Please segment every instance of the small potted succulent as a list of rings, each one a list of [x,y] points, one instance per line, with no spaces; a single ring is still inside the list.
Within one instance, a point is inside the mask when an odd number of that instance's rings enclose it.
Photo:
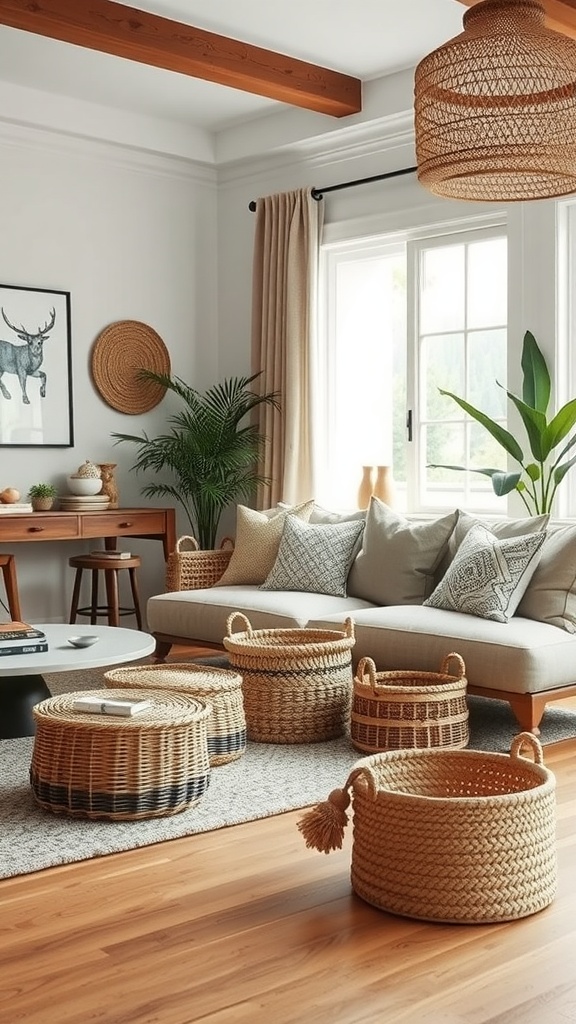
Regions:
[[[34,511],[49,511],[52,507],[57,494],[57,489],[53,484],[45,483],[39,483],[31,486],[28,493]]]

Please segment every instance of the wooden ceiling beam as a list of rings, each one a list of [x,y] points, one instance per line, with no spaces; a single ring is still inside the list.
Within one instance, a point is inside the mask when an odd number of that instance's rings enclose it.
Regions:
[[[358,113],[361,109],[361,83],[358,79],[278,53],[155,15],[108,0],[0,0],[0,24],[175,72],[267,97],[271,99],[337,117]]]
[[[572,38],[576,38],[576,0],[538,0],[544,8],[546,17],[545,20],[548,27],[554,30],[562,33]],[[458,0],[463,4],[469,7],[475,5],[480,0]]]

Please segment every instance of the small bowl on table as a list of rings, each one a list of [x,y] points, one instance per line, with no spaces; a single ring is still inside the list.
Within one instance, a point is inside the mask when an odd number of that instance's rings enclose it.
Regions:
[[[67,638],[67,643],[76,648],[86,648],[91,646],[99,640],[99,636],[95,635],[90,635],[78,635]]]

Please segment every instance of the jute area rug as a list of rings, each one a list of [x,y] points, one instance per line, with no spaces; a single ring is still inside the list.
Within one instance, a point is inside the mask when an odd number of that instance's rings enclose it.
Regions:
[[[331,790],[344,784],[351,768],[361,756],[346,737],[330,742],[302,745],[288,745],[249,743],[246,753],[238,760],[212,769],[208,790],[197,806],[173,816],[134,822],[93,821],[52,814],[37,806],[31,795],[29,776],[33,737],[0,741],[0,877],[11,877],[50,867],[93,858],[274,815],[308,806],[326,798]],[[507,752],[518,728],[508,706],[500,702],[470,697],[471,748]],[[542,726],[541,743],[545,744],[576,736],[576,713],[552,706],[547,711]],[[102,668],[83,673],[54,674],[45,677],[52,694],[102,687]]]

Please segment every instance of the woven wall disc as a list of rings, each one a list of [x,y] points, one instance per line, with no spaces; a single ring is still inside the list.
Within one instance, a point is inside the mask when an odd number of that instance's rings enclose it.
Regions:
[[[143,413],[153,408],[162,400],[166,389],[154,382],[140,379],[139,372],[144,369],[163,374],[170,375],[170,359],[168,351],[160,336],[149,326],[136,320],[122,320],[109,325],[98,335],[92,351],[91,368],[94,384],[107,404],[119,411],[128,414]]]

